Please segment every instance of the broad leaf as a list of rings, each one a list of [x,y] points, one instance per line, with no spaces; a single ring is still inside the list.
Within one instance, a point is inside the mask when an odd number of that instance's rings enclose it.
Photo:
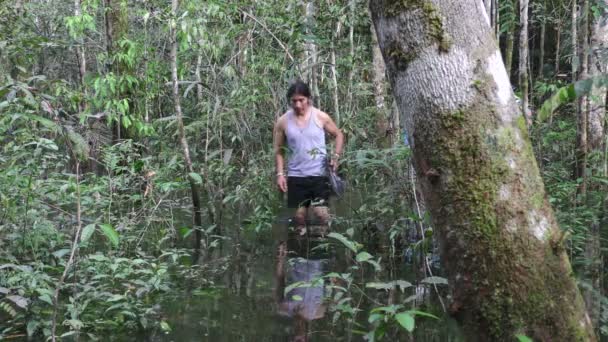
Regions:
[[[366,252],[359,252],[361,253],[357,254],[356,259],[357,262],[363,262],[368,260],[372,258],[373,256],[370,254]]]
[[[336,239],[346,246],[348,248],[356,254],[359,247],[356,242],[354,242],[350,240],[341,234],[339,233],[332,232],[328,234],[328,237]]]
[[[438,284],[447,285],[448,283],[447,279],[442,277],[435,276],[431,276],[424,279],[420,282],[427,284]]]
[[[409,332],[413,332],[415,325],[415,321],[413,316],[406,312],[402,312],[395,315],[395,318],[399,324]]]
[[[197,184],[202,184],[203,182],[202,178],[199,173],[191,172],[193,173],[189,173],[190,178]]]
[[[112,244],[114,247],[118,247],[119,241],[119,236],[115,229],[109,224],[100,224],[100,227],[103,233],[108,239]]]
[[[90,224],[86,226],[85,226],[81,234],[81,242],[87,242],[91,237],[95,230],[95,224]]]

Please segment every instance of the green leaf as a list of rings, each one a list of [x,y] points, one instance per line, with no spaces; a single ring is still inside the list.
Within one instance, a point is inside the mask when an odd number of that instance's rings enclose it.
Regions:
[[[46,303],[47,303],[52,306],[53,304],[53,302],[50,296],[51,295],[45,294],[42,295],[37,298]]]
[[[413,316],[406,312],[402,312],[402,313],[397,314],[396,313],[395,318],[399,324],[409,332],[413,332],[415,325],[415,321]]]
[[[60,249],[58,250],[53,252],[52,255],[56,257],[57,259],[61,259],[64,256],[70,252],[70,249]]]
[[[287,286],[284,290],[284,294],[288,294],[291,291],[296,288],[305,287],[310,287],[310,284],[306,282],[300,281],[299,281]]]
[[[292,295],[292,299],[295,301],[301,301],[303,300],[302,296],[298,295],[294,295],[293,297]]]
[[[423,311],[415,310],[408,310],[407,313],[408,313],[415,316],[422,316],[432,318],[439,320],[440,318],[434,315]]]
[[[193,173],[189,173],[190,178],[197,184],[202,184],[203,182],[202,178],[199,173],[191,172]]]
[[[365,252],[359,252],[361,253],[357,254],[356,259],[357,262],[363,262],[368,260],[372,258],[373,256],[370,254],[364,251]]]
[[[95,230],[95,224],[90,224],[86,226],[85,226],[81,234],[81,239],[80,239],[82,243],[87,242],[91,237]]]
[[[165,321],[161,321],[160,326],[162,330],[166,332],[170,332],[172,330],[169,324]]]
[[[366,283],[366,287],[369,288],[379,289],[384,290],[389,290],[398,287],[403,291],[407,288],[411,287],[412,285],[411,283],[403,280],[394,280],[396,281],[384,282],[385,283],[379,282],[372,282]]]
[[[114,247],[118,247],[119,241],[119,236],[115,229],[109,224],[101,224],[100,227],[103,233],[113,245]]]
[[[194,229],[191,229],[187,227],[181,227],[179,230],[181,235],[184,239],[188,237],[191,233],[195,231]]]
[[[23,309],[26,309],[28,305],[28,299],[24,297],[17,295],[10,295],[12,296],[8,296],[5,298],[13,302],[14,304]]]
[[[356,254],[359,248],[358,244],[355,242],[350,240],[341,234],[339,233],[332,232],[328,234],[328,237],[333,238],[339,241]]]
[[[438,284],[447,285],[448,283],[447,279],[442,277],[435,276],[431,276],[424,279],[420,282],[427,284]]]
[[[377,321],[384,318],[385,316],[384,314],[378,313],[373,313],[369,315],[368,321],[371,325],[372,324]]]
[[[521,334],[518,334],[514,336],[518,339],[519,342],[532,342],[534,341],[530,338],[526,336]]]

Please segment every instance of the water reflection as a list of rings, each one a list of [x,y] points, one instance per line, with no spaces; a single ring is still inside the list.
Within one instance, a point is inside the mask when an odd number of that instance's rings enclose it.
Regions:
[[[277,260],[275,269],[277,312],[280,316],[289,317],[292,321],[293,327],[291,341],[303,342],[309,340],[311,333],[311,322],[325,317],[327,307],[326,303],[325,280],[323,276],[330,269],[331,259],[329,245],[324,237],[328,229],[327,225],[307,225],[308,236],[301,236],[290,231],[287,240],[280,242],[277,248]]]

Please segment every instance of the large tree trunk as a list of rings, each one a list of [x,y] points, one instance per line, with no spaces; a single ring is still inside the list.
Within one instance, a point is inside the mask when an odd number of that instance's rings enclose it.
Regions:
[[[437,0],[417,2],[394,2],[386,0],[374,0],[370,4],[379,42],[390,76],[393,92],[406,125],[426,203],[431,212],[452,294],[451,312],[462,324],[469,340],[486,341],[512,341],[518,332],[540,341],[596,341],[595,336],[564,250],[564,235],[557,225],[551,208],[545,197],[544,187],[530,144],[524,119],[518,109],[496,42],[487,24],[481,22],[484,9],[478,0]]]
[[[195,231],[195,248],[194,259],[197,260],[200,252],[201,242],[201,235],[202,219],[201,212],[200,189],[199,184],[195,178],[195,172],[190,155],[188,142],[185,135],[183,116],[181,107],[178,80],[177,67],[177,52],[178,48],[177,31],[178,26],[176,22],[177,18],[178,0],[172,0],[172,16],[170,24],[171,32],[171,50],[170,54],[171,64],[172,86],[174,106],[179,138],[183,153],[184,158],[189,175],[188,177],[191,189],[191,195],[194,209],[193,220]]]

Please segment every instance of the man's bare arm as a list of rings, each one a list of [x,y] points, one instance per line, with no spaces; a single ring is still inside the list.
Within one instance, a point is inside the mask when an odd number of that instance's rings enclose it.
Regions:
[[[324,126],[325,131],[334,136],[336,141],[334,154],[341,155],[343,150],[344,138],[342,131],[340,130],[332,119],[328,114],[324,113],[323,112]]]
[[[284,172],[284,165],[283,146],[285,141],[284,120],[284,116],[277,120],[274,130],[274,137],[273,146],[275,155],[275,159],[277,180],[277,185],[282,192],[287,192],[287,183],[286,178]]]
[[[283,125],[283,116],[277,120],[274,129],[274,136],[273,147],[275,155],[275,160],[276,170],[277,174],[284,172],[284,164],[283,147],[285,139],[285,135]]]

